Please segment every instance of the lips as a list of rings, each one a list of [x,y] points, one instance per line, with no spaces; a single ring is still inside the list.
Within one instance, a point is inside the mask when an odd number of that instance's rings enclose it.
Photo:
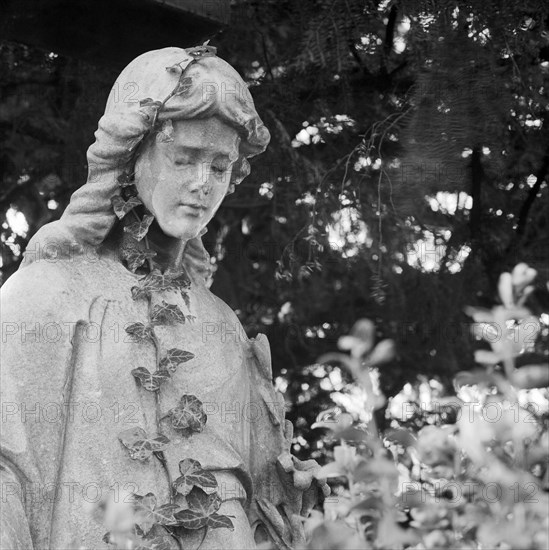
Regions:
[[[198,210],[206,210],[207,207],[205,205],[198,203],[194,203],[188,202],[190,203],[180,203],[182,207],[183,206],[184,206]]]
[[[180,206],[185,207],[185,208],[190,215],[195,216],[199,216],[203,214],[207,208],[203,204],[190,202],[188,203],[180,203]]]

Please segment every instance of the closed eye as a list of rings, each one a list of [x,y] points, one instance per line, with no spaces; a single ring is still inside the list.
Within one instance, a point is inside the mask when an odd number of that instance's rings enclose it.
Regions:
[[[176,159],[174,162],[175,166],[184,166],[190,164],[190,162],[186,159]]]
[[[222,176],[230,168],[232,164],[229,158],[224,155],[221,155],[214,159],[211,165],[211,170],[215,176]]]
[[[223,166],[218,166],[212,165],[212,170],[216,175],[220,175],[224,173],[227,170],[228,166],[227,167]]]

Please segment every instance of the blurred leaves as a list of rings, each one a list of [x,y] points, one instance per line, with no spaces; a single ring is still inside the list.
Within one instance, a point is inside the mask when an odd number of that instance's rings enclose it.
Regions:
[[[336,407],[319,416],[315,427],[329,428],[331,437],[339,442],[329,452],[333,458],[315,475],[328,479],[334,496],[324,501],[323,518],[316,517],[308,548],[323,547],[318,537],[333,537],[332,529],[339,528],[340,537],[333,543],[340,548],[362,547],[376,549],[403,548],[450,549],[455,548],[504,547],[542,549],[547,541],[548,475],[549,455],[547,421],[549,417],[549,389],[540,387],[539,406],[527,401],[514,376],[531,367],[514,368],[515,351],[506,357],[511,365],[510,371],[495,372],[499,359],[494,352],[477,353],[485,368],[460,373],[454,380],[455,396],[447,395],[441,384],[422,376],[418,386],[408,387],[390,400],[386,414],[391,420],[391,429],[381,431],[371,421],[366,430],[360,431],[360,423],[346,412]],[[514,327],[508,323],[523,319],[538,319],[523,305],[517,305],[524,291],[534,280],[536,273],[524,264],[512,272],[519,277],[501,277],[498,292],[507,284],[505,305],[489,310],[468,309],[476,323],[503,321],[501,327]],[[375,324],[362,319],[356,323],[350,335],[339,338],[339,346],[351,350],[351,356],[325,355],[348,365],[356,383],[364,387],[369,396],[373,380],[356,366],[375,351]],[[357,438],[352,435],[353,428],[363,435]],[[524,344],[519,332],[516,342]],[[509,337],[502,331],[500,338]]]

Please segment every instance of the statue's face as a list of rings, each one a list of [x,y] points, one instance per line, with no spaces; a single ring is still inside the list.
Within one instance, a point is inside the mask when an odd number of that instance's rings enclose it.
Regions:
[[[238,157],[239,136],[235,130],[216,117],[211,117],[206,119],[174,121],[173,126],[173,141],[157,141],[150,144],[139,158],[136,165],[135,183],[141,200],[154,216],[161,229],[169,236],[185,240],[196,237],[212,218],[226,195],[230,182],[233,163]]]

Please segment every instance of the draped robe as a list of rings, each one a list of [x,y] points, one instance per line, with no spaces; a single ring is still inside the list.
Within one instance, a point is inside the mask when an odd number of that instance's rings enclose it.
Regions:
[[[121,495],[155,493],[159,505],[169,501],[169,483],[160,463],[153,457],[143,462],[131,459],[117,437],[121,430],[140,426],[149,434],[156,432],[155,396],[137,385],[131,370],[142,366],[153,372],[156,366],[155,346],[150,342],[135,342],[124,330],[131,323],[148,321],[148,300],[133,300],[129,289],[137,283],[137,276],[126,269],[114,254],[91,257],[77,255],[58,259],[40,259],[16,272],[2,287],[2,313],[0,473],[2,480],[2,548],[39,549],[108,548],[102,540],[106,530],[89,511],[110,490]],[[208,416],[204,431],[185,438],[162,419],[163,432],[172,440],[165,453],[172,480],[177,478],[179,461],[188,457],[199,461],[204,469],[215,473],[223,502],[219,513],[233,516],[234,533],[224,528],[209,532],[201,548],[254,548],[253,530],[261,523],[282,548],[298,541],[300,499],[288,502],[288,490],[281,485],[276,466],[276,457],[289,451],[288,426],[284,420],[283,400],[271,384],[270,350],[265,335],[249,340],[234,312],[206,288],[203,281],[193,280],[189,294],[192,322],[155,328],[163,352],[173,347],[189,351],[196,357],[178,367],[170,382],[160,389],[160,409],[163,414],[176,406],[183,393],[198,396]],[[292,527],[273,535],[272,519],[278,505],[285,506]],[[165,291],[154,298],[174,303],[189,313],[179,294]]]

